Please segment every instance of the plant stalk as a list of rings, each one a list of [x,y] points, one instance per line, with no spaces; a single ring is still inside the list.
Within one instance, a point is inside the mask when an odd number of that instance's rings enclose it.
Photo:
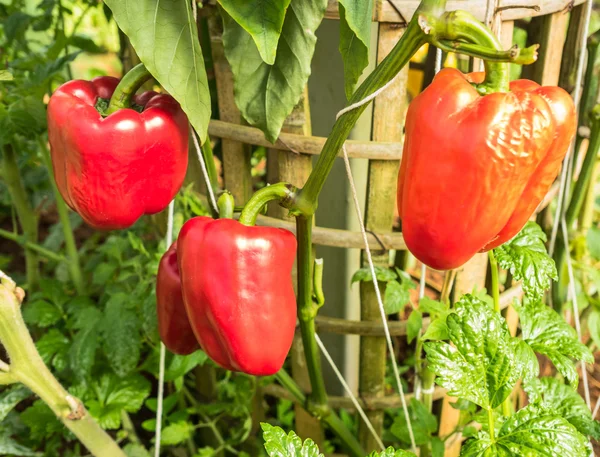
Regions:
[[[492,287],[492,294],[494,305],[494,311],[500,314],[500,302],[499,285],[498,264],[492,249],[488,253],[490,265]]]
[[[108,106],[104,115],[107,116],[119,110],[129,108],[131,107],[132,99],[139,88],[147,81],[153,77],[141,62],[125,74],[117,86],[111,98]]]
[[[271,201],[278,200],[283,207],[295,197],[296,188],[290,184],[284,183],[278,183],[263,188],[256,192],[246,204],[238,221],[244,225],[251,226],[255,225],[257,216],[258,216],[265,205]]]
[[[14,149],[11,144],[6,144],[3,149],[4,155],[2,167],[3,177],[15,209],[25,237],[26,241],[30,243],[36,244],[38,236],[38,219],[34,211],[30,205],[20,174]],[[27,281],[28,289],[31,290],[37,287],[39,279],[39,263],[37,253],[30,247],[26,247],[25,253]]]
[[[52,374],[42,360],[23,320],[20,308],[20,299],[17,295],[23,296],[23,292],[10,280],[5,278],[0,285],[0,340],[7,352],[11,361],[9,374],[16,380],[23,383],[43,400],[64,424],[95,457],[127,457],[111,437],[99,426],[85,409],[81,402],[73,398],[60,384]]]
[[[86,292],[77,248],[74,235],[69,218],[69,210],[59,190],[55,181],[49,152],[45,142],[40,137],[39,141],[41,150],[42,159],[48,171],[55,199],[57,210],[63,233],[67,255],[69,260],[68,266],[72,281],[78,294],[83,296]]]
[[[63,256],[43,247],[44,246],[24,240],[24,237],[16,233],[10,232],[4,229],[0,229],[0,237],[13,241],[19,244],[25,248],[35,252],[41,255],[42,257],[59,262],[68,262],[68,259]]]

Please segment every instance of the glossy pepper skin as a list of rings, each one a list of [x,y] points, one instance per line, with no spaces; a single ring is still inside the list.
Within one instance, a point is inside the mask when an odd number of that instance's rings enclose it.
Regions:
[[[180,231],[177,251],[182,283],[184,301],[193,330],[203,350],[218,364],[227,369],[260,376],[274,374],[281,368],[292,344],[296,321],[296,305],[291,274],[296,251],[296,239],[291,232],[279,228],[246,226],[231,219],[214,220],[207,217],[196,217],[186,222]]]
[[[104,118],[95,107],[98,98],[110,99],[119,81],[114,77],[99,77],[90,81],[74,80],[66,83],[57,89],[50,99],[47,112],[49,140],[55,179],[60,192],[67,204],[82,217],[87,224],[101,230],[121,229],[129,227],[142,215],[160,212],[168,205],[180,188],[186,173],[188,157],[188,119],[177,102],[170,95],[147,92],[135,97],[134,101],[143,107],[141,114],[133,109],[122,109]]]
[[[157,306],[158,328],[161,340],[170,351],[176,354],[185,355],[191,354],[200,348],[189,322],[183,299],[180,276],[177,261],[177,244],[175,241],[165,253],[159,263],[156,288]]]
[[[575,107],[569,94],[557,87],[542,87],[531,81],[520,80],[511,83],[511,92],[481,96],[470,83],[482,81],[482,74],[465,75],[454,69],[444,69],[436,77],[430,86],[412,101],[407,114],[404,150],[398,181],[398,206],[404,237],[409,250],[421,261],[432,268],[442,270],[458,268],[478,252],[488,250],[507,241],[516,235],[536,209],[559,172],[561,162],[575,133]]]

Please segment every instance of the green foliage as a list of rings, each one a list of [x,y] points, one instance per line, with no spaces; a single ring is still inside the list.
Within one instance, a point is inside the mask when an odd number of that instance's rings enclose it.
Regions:
[[[371,27],[373,4],[373,0],[340,0],[339,4],[340,24],[340,42],[339,49],[344,62],[345,90],[347,98],[350,99],[360,76],[369,63],[369,46],[371,38]]]
[[[590,350],[578,340],[575,330],[555,311],[540,302],[531,302],[526,300],[523,306],[518,308],[522,330],[522,338],[534,351],[546,355],[554,364],[560,373],[571,383],[577,384],[578,376],[573,360],[582,361],[593,364],[594,359]]]
[[[558,276],[554,262],[547,252],[545,246],[546,236],[539,226],[533,222],[528,222],[522,230],[513,239],[494,250],[498,263],[500,267],[509,270],[516,280],[523,281],[523,288],[526,294],[534,298],[541,297],[550,286],[552,280],[557,280]]]
[[[142,62],[163,87],[177,100],[188,117],[190,122],[201,138],[201,142],[205,141],[211,113],[210,95],[202,52],[198,38],[197,27],[193,16],[190,2],[171,2],[168,6],[158,0],[107,0],[106,2],[120,28],[128,37]]]
[[[303,444],[301,439],[297,436],[295,432],[291,431],[287,434],[280,428],[266,423],[260,423],[263,431],[264,446],[267,452],[270,457],[323,457],[316,444],[310,439],[306,439]]]
[[[448,333],[448,328],[446,323],[448,315],[452,312],[447,304],[433,300],[427,297],[423,297],[419,302],[419,312],[430,314],[430,323],[422,338],[424,341],[431,340],[446,340],[449,338]]]
[[[15,385],[17,386],[10,387],[0,393],[0,422],[4,420],[12,409],[22,401],[31,396],[33,394],[26,387],[19,385]]]
[[[387,447],[384,451],[380,452],[374,451],[369,454],[368,457],[410,457],[415,455],[410,452],[403,450],[398,450],[391,447]]]
[[[429,442],[433,439],[432,435],[436,433],[438,429],[438,424],[436,416],[431,413],[424,404],[412,397],[409,406],[409,413],[411,421],[411,425],[416,445],[420,446]],[[408,425],[404,413],[400,412],[395,418],[390,430],[404,445],[410,445],[411,441],[408,431]]]
[[[274,60],[271,64],[264,62],[251,34],[226,12],[222,11],[224,28],[223,41],[226,56],[231,66],[234,78],[236,103],[245,119],[251,124],[263,131],[267,139],[273,143],[277,140],[284,121],[299,101],[311,71],[311,62],[316,42],[315,32],[323,18],[327,4],[327,0],[291,0],[286,12]]]
[[[385,310],[387,314],[394,314],[403,310],[404,306],[410,302],[410,290],[415,288],[416,286],[409,275],[401,270],[397,269],[393,270],[392,269],[375,266],[375,274],[378,281],[386,283],[385,293],[383,299]],[[356,271],[351,278],[351,284],[358,282],[372,282],[372,276],[370,268],[365,267]]]

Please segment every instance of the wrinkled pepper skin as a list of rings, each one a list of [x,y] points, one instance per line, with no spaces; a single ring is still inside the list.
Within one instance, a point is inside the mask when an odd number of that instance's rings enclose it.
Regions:
[[[534,82],[522,80],[511,82],[511,92],[481,96],[469,82],[482,82],[482,74],[465,75],[454,69],[444,69],[437,75],[432,84],[413,100],[407,114],[404,150],[398,181],[398,208],[402,223],[402,230],[408,249],[422,262],[434,269],[445,270],[460,267],[478,252],[491,249],[507,241],[517,234],[536,209],[556,177],[576,129],[575,107],[569,94],[557,87],[541,87]]]
[[[186,222],[180,232],[178,239],[178,261],[181,274],[184,301],[193,330],[203,350],[218,364],[227,369],[258,376],[271,375],[280,370],[292,344],[296,322],[296,304],[291,274],[296,251],[296,239],[291,232],[279,228],[246,226],[231,219],[214,220],[207,217],[196,217]]]
[[[200,348],[189,322],[183,299],[180,276],[177,261],[177,243],[175,242],[165,253],[159,263],[156,288],[157,306],[158,328],[160,337],[167,349],[176,354],[185,355],[191,354]]]
[[[114,77],[99,77],[90,81],[74,80],[66,83],[57,89],[50,99],[47,112],[49,140],[55,179],[60,192],[67,204],[82,217],[87,224],[101,230],[123,229],[129,227],[144,214],[154,214],[166,208],[181,186],[186,173],[188,157],[188,120],[178,103],[170,95],[148,92],[134,97],[134,101],[143,107],[141,114],[132,109],[122,109],[104,118],[94,107],[98,98],[109,99],[119,81]]]

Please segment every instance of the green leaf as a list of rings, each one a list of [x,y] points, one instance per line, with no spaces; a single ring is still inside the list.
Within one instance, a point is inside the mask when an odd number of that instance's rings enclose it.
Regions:
[[[369,47],[371,35],[371,28],[373,4],[372,0],[339,0],[340,27],[340,41],[339,48],[344,64],[345,90],[347,98],[350,99],[354,91],[355,86],[364,69],[366,68],[369,62]]]
[[[47,364],[51,363],[55,356],[59,353],[65,354],[69,348],[69,339],[58,330],[56,329],[51,329],[46,333],[44,334],[36,344],[39,353],[43,361]]]
[[[515,279],[523,282],[523,288],[526,294],[534,298],[541,297],[550,286],[552,280],[558,280],[556,268],[553,260],[548,254],[545,247],[546,235],[536,223],[530,221],[525,226],[513,239],[494,250],[498,263],[501,268],[509,270]]]
[[[128,443],[123,449],[125,453],[128,457],[150,457],[150,453],[140,444]]]
[[[1,105],[0,114],[0,145],[8,143],[14,135],[22,135],[28,137],[37,134],[42,133],[46,125],[46,111],[42,100],[32,96],[20,98],[11,104],[6,108]]]
[[[118,268],[118,264],[114,262],[108,262],[106,263],[102,263],[95,268],[93,274],[92,283],[96,285],[105,285],[114,275]]]
[[[524,305],[518,308],[522,330],[522,338],[534,351],[546,355],[554,364],[559,372],[572,383],[576,384],[578,380],[577,372],[572,359],[589,363],[593,363],[594,359],[590,350],[578,340],[576,332],[556,311],[540,302],[533,302],[525,301]]]
[[[172,381],[186,374],[197,366],[202,365],[208,360],[208,356],[201,349],[191,354],[184,356],[178,355],[174,355],[170,362],[167,366],[165,372],[165,381]]]
[[[450,313],[449,311],[431,320],[430,323],[422,337],[422,341],[434,340],[448,340],[449,338],[447,322],[447,317]]]
[[[287,9],[291,0],[282,0],[278,1],[266,0],[219,0],[220,4],[227,13],[247,32],[251,35],[263,61],[269,65],[273,65],[275,61],[279,38],[281,33]]]
[[[161,437],[161,444],[166,445],[174,445],[179,444],[185,441],[191,437],[194,430],[194,426],[187,422],[181,421],[183,422],[177,422],[169,425],[163,429]]]
[[[444,441],[437,437],[433,437],[431,441],[431,442],[432,457],[444,457],[445,453],[445,446]]]
[[[409,344],[415,339],[421,330],[423,324],[421,311],[417,310],[413,310],[410,315],[407,321],[407,339]]]
[[[42,454],[24,446],[18,443],[11,438],[8,434],[0,433],[0,455],[7,457],[11,456],[18,457],[33,457],[42,456]]]
[[[588,318],[587,325],[591,337],[594,343],[600,348],[600,311],[594,309],[590,314]]]
[[[520,375],[519,366],[516,360],[515,349],[503,318],[484,302],[470,295],[464,295],[455,307],[455,313],[450,314],[447,319],[449,337],[453,345],[443,342],[426,342],[425,348],[430,369],[438,376],[437,383],[447,389],[450,395],[463,398],[477,404],[485,409],[494,408],[501,404],[510,393]]]
[[[7,70],[0,70],[0,81],[11,81],[14,79],[12,73],[11,73]]]
[[[62,319],[62,311],[54,305],[44,300],[37,300],[32,302],[28,303],[23,306],[23,317],[26,323],[30,325],[35,325],[44,328],[52,326]]]
[[[593,226],[588,230],[587,237],[587,245],[591,256],[596,260],[600,260],[600,228]]]
[[[492,443],[488,434],[484,432],[480,432],[477,437],[468,440],[461,451],[461,457],[480,457],[497,456],[501,457],[520,456],[542,457],[551,456],[588,457],[590,453],[586,446],[587,441],[585,437],[565,419],[559,416],[550,414],[536,407],[529,405],[508,418],[501,428],[496,440]]]
[[[414,457],[413,453],[403,450],[397,450],[392,447],[389,447],[380,453],[376,451],[371,452],[367,457]]]
[[[438,424],[437,419],[425,406],[425,405],[414,398],[410,399],[409,411],[415,443],[420,446],[428,443],[431,439],[431,435],[437,431]],[[411,443],[408,427],[404,414],[401,413],[396,416],[390,430],[392,434],[396,436],[402,443],[407,444]]]
[[[449,309],[447,304],[445,304],[439,301],[434,300],[428,297],[424,297],[419,300],[419,310],[423,313],[427,313],[431,315],[440,315],[445,313]]]
[[[382,282],[386,282],[395,281],[397,277],[396,273],[390,269],[376,266],[374,267],[377,280]],[[351,279],[351,284],[361,281],[362,282],[368,282],[372,281],[372,276],[370,268],[361,268],[354,273]]]
[[[281,428],[265,423],[260,423],[263,431],[264,446],[267,452],[270,457],[323,457],[316,444],[310,439],[305,439],[304,444],[294,431],[290,431],[287,435]]]
[[[6,389],[0,393],[0,422],[4,420],[10,411],[12,411],[15,406],[23,400],[30,397],[32,393],[29,389],[22,385],[16,385]]]
[[[591,435],[598,440],[599,422],[593,420],[591,412],[583,399],[573,387],[567,385],[555,378],[545,377],[540,379],[534,378],[524,385],[529,397],[529,402],[534,403],[543,409],[551,412],[556,415],[564,418],[577,428],[579,432],[585,435]]]
[[[515,355],[515,359],[516,365],[515,370],[517,370],[520,378],[527,382],[537,378],[539,375],[539,363],[533,349],[526,342],[519,338],[512,338],[511,341]]]
[[[23,423],[30,428],[29,437],[33,439],[44,439],[62,431],[64,426],[57,418],[53,411],[41,400],[36,400],[32,405],[24,411],[20,413],[20,417]]]
[[[102,427],[108,429],[116,429],[120,427],[122,410],[134,413],[140,409],[150,392],[151,386],[149,381],[140,375],[134,375],[120,379],[113,375],[103,375],[99,381],[93,385],[95,391],[98,399],[87,402],[88,407],[91,415],[96,418]]]
[[[98,326],[96,322],[91,322],[88,326],[79,331],[75,336],[71,347],[69,351],[69,365],[77,377],[85,379],[89,376],[92,367],[95,360],[96,352],[99,342]]]
[[[123,308],[118,300],[108,300],[104,318],[102,325],[104,340],[103,348],[111,366],[117,375],[122,377],[126,376],[134,370],[139,362],[141,347],[140,330],[141,326],[137,314],[132,310]]]
[[[394,280],[395,281],[389,281],[386,285],[384,297],[384,307],[387,314],[394,314],[400,312],[410,301],[410,290],[406,283],[400,283]]]
[[[223,41],[226,56],[231,66],[234,78],[235,100],[243,116],[249,123],[262,130],[269,141],[273,143],[277,140],[284,121],[299,101],[311,71],[311,60],[314,52],[316,41],[315,31],[321,22],[327,6],[327,0],[292,0],[289,4],[281,32],[274,63],[270,65],[264,62],[250,34],[224,11],[222,13],[224,26]]]
[[[192,14],[191,2],[183,1],[137,0],[106,0],[105,3],[109,6],[118,25],[129,39],[140,59],[155,78],[179,103],[203,142],[206,140],[208,124],[211,116],[211,103],[203,57],[198,38],[197,27]]]

